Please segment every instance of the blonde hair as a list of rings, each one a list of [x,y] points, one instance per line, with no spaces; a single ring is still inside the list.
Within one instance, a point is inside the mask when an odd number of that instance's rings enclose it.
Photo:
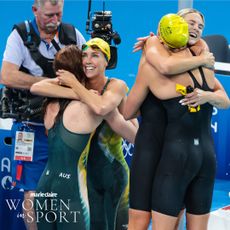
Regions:
[[[200,15],[202,19],[204,24],[205,24],[205,19],[203,14],[199,11],[195,9],[191,8],[185,8],[177,12],[178,15],[184,18],[187,14],[195,13]]]

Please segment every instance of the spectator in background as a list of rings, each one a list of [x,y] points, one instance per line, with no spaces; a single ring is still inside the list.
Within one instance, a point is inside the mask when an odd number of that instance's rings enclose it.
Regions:
[[[40,81],[46,78],[54,77],[52,66],[53,59],[58,50],[68,44],[76,44],[80,49],[85,40],[81,33],[71,25],[61,23],[62,19],[64,0],[35,0],[32,9],[35,19],[31,22],[23,23],[16,25],[14,30],[9,35],[4,53],[1,72],[2,76],[1,83],[17,92],[16,96],[14,97],[15,103],[21,106],[18,95],[24,95],[22,107],[33,97],[28,93],[32,84]],[[36,224],[32,222],[28,215],[35,219],[34,215],[30,209],[33,198],[31,195],[36,189],[38,181],[43,171],[47,161],[47,137],[45,134],[45,128],[42,120],[33,116],[24,118],[22,122],[21,119],[13,121],[12,132],[12,140],[15,141],[15,134],[17,130],[21,130],[25,128],[35,133],[33,160],[32,162],[13,162],[13,173],[14,183],[19,188],[24,189],[24,201],[25,208],[23,211],[25,215],[24,221],[27,229],[36,229]],[[24,115],[25,111],[29,111],[31,107],[27,106],[20,114],[15,114],[18,116]],[[16,170],[22,166],[22,175]],[[12,155],[14,149],[12,147]],[[16,171],[18,174],[16,179]],[[42,114],[39,112],[38,116]]]

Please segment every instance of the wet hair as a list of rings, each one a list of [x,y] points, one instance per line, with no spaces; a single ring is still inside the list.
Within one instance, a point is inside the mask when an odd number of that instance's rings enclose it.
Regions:
[[[68,45],[60,50],[56,55],[54,60],[53,67],[55,72],[59,70],[60,69],[66,70],[70,72],[75,75],[75,76],[80,83],[85,84],[86,80],[86,76],[83,69],[82,62],[82,51],[75,45]],[[57,115],[55,121],[56,121],[60,118],[63,113],[65,109],[72,100],[71,99],[55,98],[47,98],[44,104],[44,114],[49,103],[54,102],[58,102],[60,107]]]
[[[205,19],[203,14],[199,11],[195,9],[191,8],[185,8],[177,12],[178,15],[184,18],[185,16],[185,15],[193,13],[199,14],[200,15],[202,19],[204,24],[205,24]]]
[[[39,7],[43,7],[45,3],[45,2],[49,2],[53,5],[62,4],[63,6],[64,0],[35,0],[34,2],[34,6]]]
[[[68,71],[75,75],[79,82],[83,83],[84,84],[86,79],[86,75],[85,75],[82,64],[82,51],[75,45],[68,45],[60,50],[56,55],[54,60],[53,67],[55,72],[60,69],[63,69]]]

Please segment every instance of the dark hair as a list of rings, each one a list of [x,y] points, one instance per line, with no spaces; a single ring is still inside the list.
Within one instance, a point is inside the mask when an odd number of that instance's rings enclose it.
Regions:
[[[82,62],[82,51],[75,45],[68,45],[60,50],[56,55],[54,60],[53,67],[55,72],[60,69],[63,69],[68,71],[75,75],[75,76],[78,80],[80,82],[83,84],[84,84],[86,80],[86,76],[83,69]]]
[[[86,80],[86,76],[83,69],[82,62],[82,51],[75,45],[68,45],[63,48],[56,54],[53,65],[53,68],[55,72],[59,70],[60,69],[66,70],[70,72],[75,75],[75,76],[80,83],[85,84]],[[71,102],[71,99],[55,98],[47,98],[44,104],[44,113],[46,110],[46,108],[50,102],[58,102],[60,107],[56,119],[57,121],[63,113],[68,104]]]

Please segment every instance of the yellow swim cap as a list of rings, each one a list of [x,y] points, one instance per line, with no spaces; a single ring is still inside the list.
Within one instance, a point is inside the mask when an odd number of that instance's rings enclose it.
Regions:
[[[189,39],[188,25],[186,21],[180,16],[176,14],[168,14],[164,16],[163,16],[160,21],[159,24],[159,34],[162,41],[170,47],[173,48],[180,48],[186,45]]]
[[[107,42],[100,38],[94,37],[96,38],[93,38],[88,41],[82,46],[82,50],[87,49],[85,48],[94,46],[98,47],[105,55],[108,62],[109,61],[111,57],[110,48],[109,44]]]

